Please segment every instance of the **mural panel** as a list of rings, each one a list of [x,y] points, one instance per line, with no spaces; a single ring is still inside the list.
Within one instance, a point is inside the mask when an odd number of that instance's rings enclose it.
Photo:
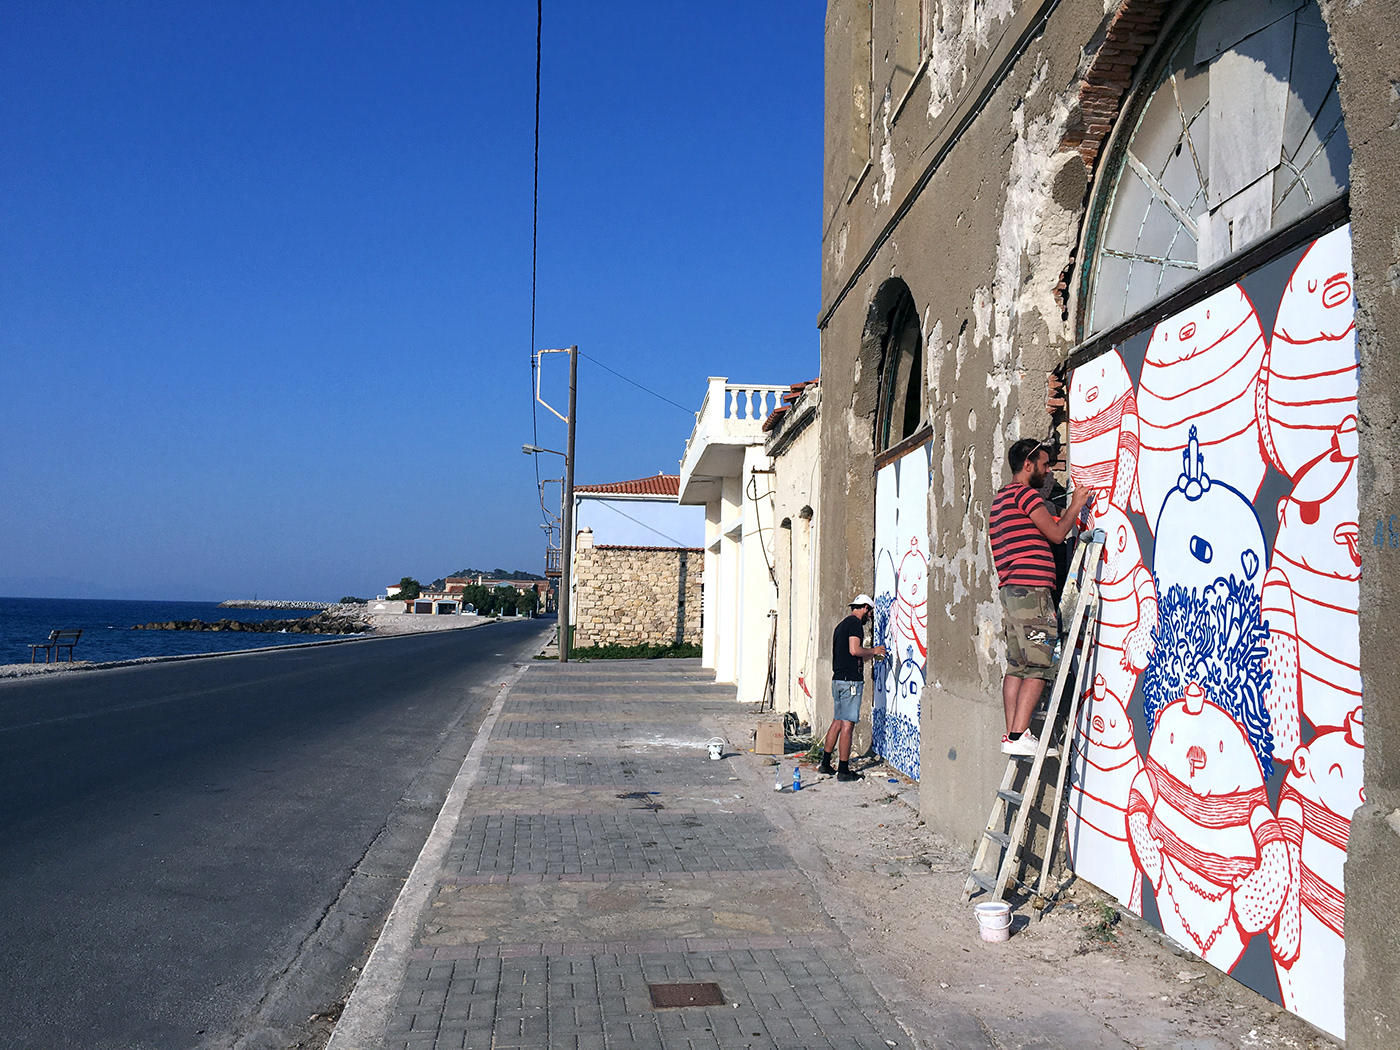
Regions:
[[[874,644],[886,646],[888,657],[873,664],[872,730],[874,750],[891,765],[917,780],[919,776],[920,732],[920,701],[925,682],[927,649],[928,496],[930,477],[930,447],[927,443],[879,469],[876,479]]]
[[[1074,371],[1069,392],[1071,478],[1098,491],[1091,518],[1109,537],[1097,572],[1104,598],[1070,768],[1069,846],[1073,868],[1196,954],[1337,1036],[1343,1033],[1344,865],[1350,817],[1363,798],[1364,721],[1359,663],[1360,534],[1357,517],[1357,360],[1349,227],[1344,226],[1259,269]]]

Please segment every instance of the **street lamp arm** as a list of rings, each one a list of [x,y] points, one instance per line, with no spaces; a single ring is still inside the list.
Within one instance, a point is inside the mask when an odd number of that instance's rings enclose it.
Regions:
[[[543,453],[554,454],[564,456],[567,461],[567,453],[528,444],[522,445],[522,452],[527,455]]]

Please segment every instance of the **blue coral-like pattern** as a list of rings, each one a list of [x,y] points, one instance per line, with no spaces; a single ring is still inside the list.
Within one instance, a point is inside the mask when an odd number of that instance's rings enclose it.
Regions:
[[[1180,697],[1188,682],[1197,681],[1212,702],[1220,706],[1244,727],[1266,779],[1272,775],[1273,738],[1265,699],[1273,674],[1262,666],[1267,655],[1268,623],[1261,618],[1261,601],[1253,585],[1231,575],[1206,588],[1202,595],[1173,584],[1163,595],[1159,579],[1159,621],[1154,633],[1155,651],[1143,678],[1144,714],[1148,725],[1154,728],[1159,711]]]
[[[906,715],[877,705],[872,712],[873,747],[876,753],[892,766],[917,781],[920,775],[919,761],[920,751],[920,731],[918,725]]]

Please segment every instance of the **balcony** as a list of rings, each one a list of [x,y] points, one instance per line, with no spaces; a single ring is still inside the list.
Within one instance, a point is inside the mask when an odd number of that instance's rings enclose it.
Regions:
[[[725,377],[710,377],[706,394],[681,461],[679,503],[699,506],[718,497],[721,480],[725,477],[736,477],[741,473],[745,447],[764,444],[763,423],[790,389],[787,385],[730,384]]]

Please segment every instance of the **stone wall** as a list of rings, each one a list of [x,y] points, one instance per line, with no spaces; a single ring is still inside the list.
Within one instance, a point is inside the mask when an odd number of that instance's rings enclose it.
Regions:
[[[620,546],[594,546],[587,529],[579,535],[576,552],[574,584],[574,646],[617,645],[668,645],[680,642],[700,645],[702,637],[702,606],[703,550],[699,548],[663,548]]]

